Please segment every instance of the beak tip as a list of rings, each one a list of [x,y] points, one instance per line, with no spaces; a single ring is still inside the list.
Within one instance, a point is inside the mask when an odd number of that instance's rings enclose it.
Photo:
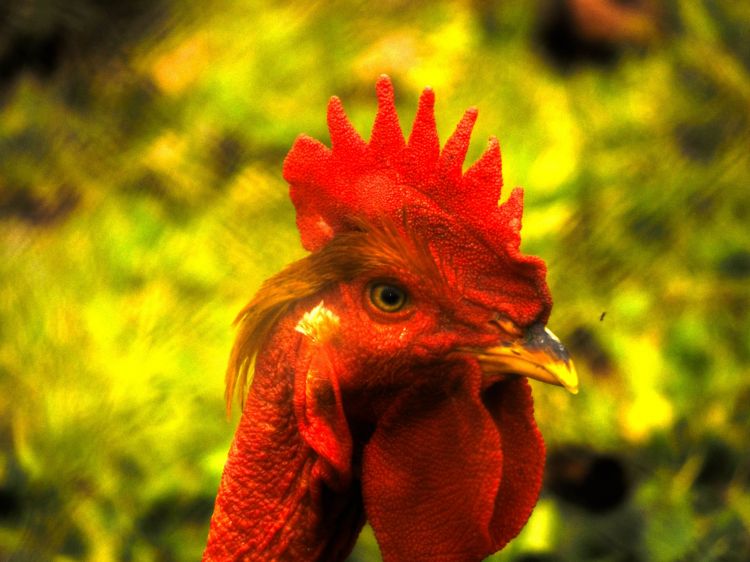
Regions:
[[[565,369],[559,378],[561,385],[573,395],[577,395],[579,392],[579,381],[577,371],[572,361],[569,360],[565,362]]]

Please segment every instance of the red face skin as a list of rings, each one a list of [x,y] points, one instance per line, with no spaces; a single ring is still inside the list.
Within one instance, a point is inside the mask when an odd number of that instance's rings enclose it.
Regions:
[[[492,141],[485,155],[462,176],[461,168],[476,112],[469,112],[440,152],[429,89],[422,95],[413,133],[405,144],[395,113],[390,82],[384,77],[377,83],[380,107],[369,145],[356,136],[335,99],[328,108],[333,150],[303,136],[284,162],[303,243],[313,253],[268,281],[240,316],[240,332],[230,361],[228,395],[243,387],[248,363],[257,352],[255,372],[220,485],[204,560],[282,560],[335,562],[347,558],[366,519],[372,525],[385,562],[476,562],[501,549],[525,524],[538,498],[544,464],[544,444],[534,421],[530,386],[519,374],[537,378],[549,359],[573,371],[563,348],[542,332],[551,307],[543,261],[519,254],[521,193],[516,189],[505,204],[497,206],[501,182],[498,145]],[[405,295],[404,305],[392,308],[376,297],[374,288],[385,283]]]
[[[452,560],[477,561],[501,548],[523,526],[538,496],[544,460],[542,439],[534,423],[528,386],[522,379],[492,381],[483,377],[476,360],[457,349],[491,345],[502,339],[489,311],[457,298],[447,303],[444,295],[387,272],[349,281],[299,303],[279,325],[258,358],[256,372],[221,485],[205,560],[343,560],[350,551],[366,515],[373,527],[385,561]],[[320,301],[341,320],[338,331],[323,345],[294,330],[302,315]],[[410,301],[395,314],[381,311],[370,300],[372,280],[384,278],[406,290]]]
[[[403,276],[387,276],[405,290],[411,300],[397,313],[382,312],[370,299],[372,281],[362,279],[342,286],[325,301],[341,319],[341,342],[333,342],[326,348],[333,365],[341,365],[339,383],[349,425],[365,429],[362,442],[355,441],[355,457],[362,446],[361,480],[366,514],[374,529],[385,561],[430,560],[477,561],[500,549],[521,529],[536,502],[544,465],[544,444],[534,422],[530,391],[525,380],[484,376],[476,360],[458,349],[490,346],[511,336],[499,332],[491,311],[462,299],[459,292],[438,291]]]

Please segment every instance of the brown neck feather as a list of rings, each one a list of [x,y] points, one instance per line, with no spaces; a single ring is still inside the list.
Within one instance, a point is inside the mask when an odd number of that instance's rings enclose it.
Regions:
[[[266,345],[257,357],[254,378],[221,480],[203,560],[215,562],[232,560],[285,561],[340,561],[348,555],[364,522],[364,517],[359,482],[353,481],[344,489],[332,490],[320,475],[321,468],[317,454],[300,435],[293,407],[295,358],[302,335],[294,331],[296,307],[292,307],[289,314],[280,320],[266,335]]]

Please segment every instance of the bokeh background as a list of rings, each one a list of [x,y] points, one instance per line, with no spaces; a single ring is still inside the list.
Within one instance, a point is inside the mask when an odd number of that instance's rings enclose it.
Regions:
[[[300,131],[327,141],[324,110],[330,94],[339,94],[358,129],[367,137],[375,112],[374,82],[381,72],[392,75],[403,128],[409,130],[422,86],[436,90],[439,132],[444,141],[467,106],[481,111],[467,163],[477,158],[492,133],[501,139],[506,185],[527,188],[523,249],[546,258],[555,305],[550,325],[568,345],[580,369],[582,392],[576,397],[542,384],[535,387],[538,419],[550,449],[545,489],[528,527],[495,561],[750,561],[750,325],[750,2],[730,0],[509,0],[330,2],[227,0],[212,3],[175,0],[4,0],[0,6],[0,561],[188,561],[200,558],[216,489],[235,422],[223,414],[223,372],[233,336],[231,321],[264,279],[303,255],[281,171],[282,158]],[[351,561],[380,560],[372,534],[365,530]]]

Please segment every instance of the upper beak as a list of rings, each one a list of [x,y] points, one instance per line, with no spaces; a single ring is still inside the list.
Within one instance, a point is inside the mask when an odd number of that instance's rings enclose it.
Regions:
[[[568,352],[553,333],[541,324],[536,324],[528,328],[524,335],[519,338],[497,346],[472,351],[486,374],[519,375],[563,387],[575,395],[578,391],[578,375]]]

